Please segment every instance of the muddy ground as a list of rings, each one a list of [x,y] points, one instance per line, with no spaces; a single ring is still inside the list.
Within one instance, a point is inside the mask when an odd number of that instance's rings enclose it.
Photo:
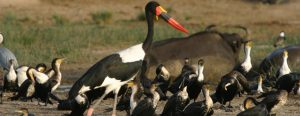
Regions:
[[[29,101],[28,102],[18,101],[11,101],[7,99],[8,97],[13,95],[10,93],[6,93],[3,95],[5,95],[3,99],[3,104],[0,104],[0,116],[15,116],[20,115],[14,111],[17,109],[24,108],[28,108],[30,112],[38,116],[60,116],[71,113],[69,112],[71,111],[60,111],[56,110],[58,104],[55,101],[53,105],[48,105],[46,106],[42,105],[42,102],[39,106],[37,100],[33,100],[33,102]],[[300,97],[298,94],[298,96],[291,94],[290,94],[286,105],[278,110],[277,112],[277,116],[296,116],[300,114],[300,100],[299,102]],[[243,95],[245,96],[240,97],[236,97],[232,102],[233,110],[233,112],[226,112],[223,110],[219,109],[220,105],[219,103],[214,104],[214,115],[217,116],[231,116],[235,115],[241,111],[240,107],[244,99],[249,96]],[[95,110],[95,116],[107,116],[111,115],[112,106],[113,102],[113,99],[108,99],[103,101],[99,107]],[[55,94],[59,96],[61,98],[65,99],[67,96],[68,89],[70,88],[70,84],[66,84],[64,85],[63,85],[57,90]],[[162,101],[158,103],[158,107],[156,111],[157,115],[161,113],[166,102]],[[118,110],[117,115],[121,116],[125,116],[127,112],[123,111],[119,111]],[[203,99],[203,96],[201,94],[200,99]]]

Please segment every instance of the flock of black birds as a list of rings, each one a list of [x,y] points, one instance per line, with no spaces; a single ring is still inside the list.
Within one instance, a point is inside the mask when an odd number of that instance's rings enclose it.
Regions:
[[[214,110],[213,106],[217,102],[221,104],[221,109],[227,112],[232,112],[232,107],[231,102],[234,98],[246,95],[258,95],[258,97],[248,97],[244,100],[241,112],[236,115],[241,116],[266,116],[276,114],[276,110],[285,105],[287,101],[289,92],[293,92],[300,95],[300,74],[291,71],[288,65],[288,51],[283,51],[282,56],[282,64],[276,75],[275,80],[271,80],[276,84],[271,84],[263,74],[258,74],[251,78],[257,79],[252,82],[249,78],[249,73],[253,71],[250,54],[252,46],[252,41],[250,40],[244,43],[244,61],[236,66],[232,71],[221,77],[215,90],[210,88],[211,83],[205,80],[203,71],[206,64],[204,59],[199,58],[197,64],[191,64],[188,58],[183,59],[184,65],[179,76],[174,80],[170,80],[170,73],[166,67],[162,64],[158,65],[156,71],[156,76],[153,81],[144,75],[139,78],[134,78],[140,71],[144,71],[142,66],[148,65],[143,60],[150,48],[153,37],[153,24],[152,20],[155,16],[159,16],[176,28],[184,32],[188,32],[184,28],[167,15],[165,10],[157,2],[149,2],[146,7],[146,13],[149,31],[146,39],[142,45],[142,48],[135,48],[140,45],[133,47],[134,51],[143,53],[140,59],[128,58],[127,54],[128,50],[110,56],[101,60],[96,64],[74,84],[69,93],[69,99],[63,101],[52,93],[61,85],[61,81],[62,75],[60,71],[60,66],[65,58],[55,58],[52,62],[51,68],[47,70],[46,64],[38,64],[35,68],[26,66],[22,66],[14,68],[14,60],[10,60],[10,69],[4,78],[4,85],[2,89],[5,91],[15,92],[13,96],[8,99],[13,100],[20,100],[25,101],[35,99],[41,102],[52,104],[51,98],[59,103],[58,110],[72,110],[71,115],[82,115],[87,109],[87,115],[91,116],[95,107],[102,99],[111,98],[115,98],[115,103],[113,113],[115,115],[115,109],[122,111],[126,111],[129,116],[153,116],[158,115],[156,111],[159,100],[167,101],[160,116],[209,116],[214,114]],[[28,109],[22,109],[17,111],[26,115],[33,115],[28,113]],[[114,77],[116,75],[121,75],[126,73],[127,77],[122,78]],[[95,69],[102,69],[103,67],[107,68],[100,71]],[[131,72],[130,76],[127,75],[129,70]],[[121,96],[119,101],[117,101],[118,96]],[[1,90],[1,102],[3,94]],[[279,34],[283,38],[284,34]],[[168,91],[172,94],[170,97]],[[202,92],[203,98],[200,97]],[[279,38],[277,41],[283,40]],[[122,71],[116,69],[123,69]]]

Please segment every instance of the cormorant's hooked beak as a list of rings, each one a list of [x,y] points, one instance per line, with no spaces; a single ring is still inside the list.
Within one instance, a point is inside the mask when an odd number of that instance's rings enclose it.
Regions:
[[[160,6],[157,6],[156,9],[156,18],[158,21],[158,16],[160,16],[162,18],[172,26],[177,29],[185,33],[188,33],[188,30],[186,29],[180,24],[175,20],[168,15],[166,10]]]

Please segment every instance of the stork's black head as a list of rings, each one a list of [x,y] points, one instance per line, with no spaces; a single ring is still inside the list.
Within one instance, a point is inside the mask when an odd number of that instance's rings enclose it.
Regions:
[[[167,11],[156,2],[155,1],[151,1],[146,5],[145,9],[146,13],[146,15],[151,15],[156,17],[156,20],[158,20],[158,16],[159,17],[163,19],[172,26],[177,29],[183,32],[188,33],[188,30],[186,29],[182,26],[176,21],[167,14]],[[151,17],[147,17],[147,19],[148,20],[154,20],[152,19],[148,19],[148,18],[152,18]],[[148,14],[149,13],[151,14]]]

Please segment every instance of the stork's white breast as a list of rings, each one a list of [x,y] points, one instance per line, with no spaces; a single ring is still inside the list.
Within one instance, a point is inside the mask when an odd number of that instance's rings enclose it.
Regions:
[[[123,63],[133,62],[143,60],[145,56],[145,52],[143,48],[142,49],[142,44],[137,44],[139,45],[135,45],[124,50],[118,52],[118,54],[119,54],[121,58]]]

